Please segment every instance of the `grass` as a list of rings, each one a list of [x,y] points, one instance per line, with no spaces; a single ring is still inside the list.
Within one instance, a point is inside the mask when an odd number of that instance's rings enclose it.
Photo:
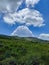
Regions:
[[[13,37],[9,37],[5,36],[4,38],[4,36],[0,36],[0,65],[49,65],[49,42],[47,41],[40,40],[35,38],[25,38]]]

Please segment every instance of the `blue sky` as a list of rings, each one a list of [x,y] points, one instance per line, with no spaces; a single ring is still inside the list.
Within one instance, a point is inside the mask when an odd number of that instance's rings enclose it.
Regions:
[[[25,37],[25,36],[29,37],[30,36],[34,36],[42,39],[49,40],[49,0],[24,0],[24,3],[23,0],[17,0],[19,1],[14,0],[16,1],[12,0],[5,0],[6,1],[3,0],[1,0],[1,1],[0,5],[1,3],[0,8],[0,34],[10,35],[14,35],[17,36],[15,35]],[[5,6],[3,5],[3,1],[6,2],[4,4],[7,3]],[[10,3],[13,2],[13,4]],[[16,3],[19,2],[18,4]],[[36,17],[37,15],[37,19]]]

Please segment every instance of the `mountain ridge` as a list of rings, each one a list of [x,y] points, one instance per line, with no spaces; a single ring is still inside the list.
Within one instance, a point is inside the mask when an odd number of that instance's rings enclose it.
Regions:
[[[43,41],[45,41],[49,42],[48,40],[38,39],[40,38],[34,37],[22,37],[16,36],[4,35],[2,35],[1,33],[0,38],[15,38],[13,39],[20,38],[24,39],[22,38],[26,39],[24,38],[29,39],[35,40],[33,39],[35,39]]]

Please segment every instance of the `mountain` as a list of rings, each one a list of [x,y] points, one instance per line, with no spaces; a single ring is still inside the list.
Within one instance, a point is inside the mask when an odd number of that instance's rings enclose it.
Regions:
[[[49,41],[47,41],[39,39],[32,37],[25,37],[27,38],[23,37],[12,36],[0,35],[0,65],[49,65]]]

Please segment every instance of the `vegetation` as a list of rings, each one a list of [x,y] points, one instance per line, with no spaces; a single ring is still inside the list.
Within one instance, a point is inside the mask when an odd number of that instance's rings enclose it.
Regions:
[[[34,38],[24,38],[16,37],[2,36],[1,34],[0,39],[0,65],[49,65],[49,41],[45,41]]]

